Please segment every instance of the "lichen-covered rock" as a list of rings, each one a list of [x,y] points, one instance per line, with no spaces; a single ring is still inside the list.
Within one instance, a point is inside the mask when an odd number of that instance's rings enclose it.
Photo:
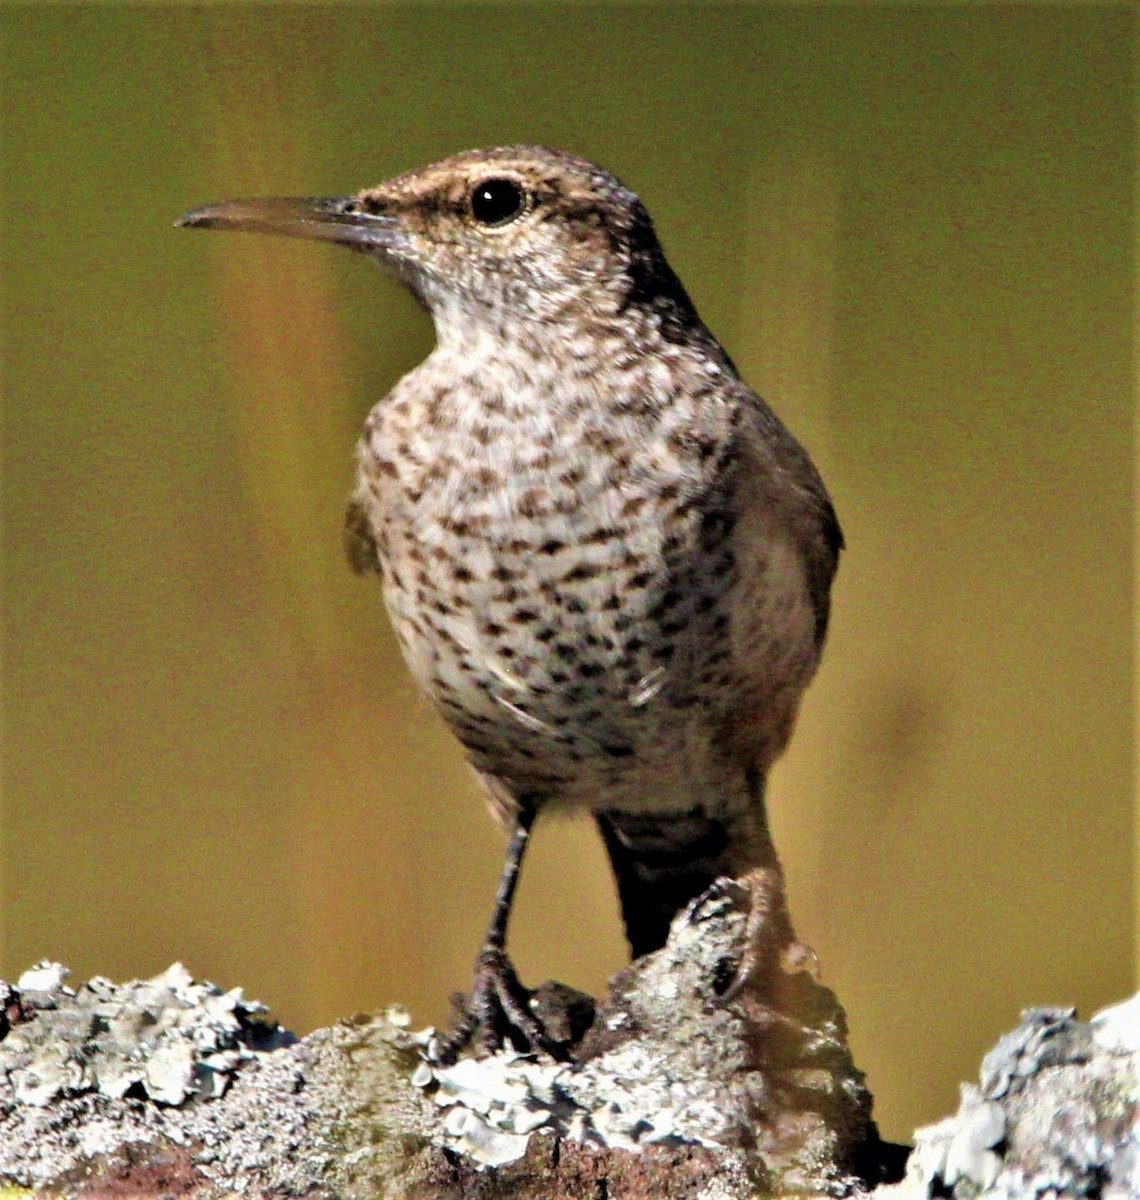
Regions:
[[[342,1200],[375,1195],[375,1179],[392,1176],[433,1126],[435,1111],[407,1081],[417,1058],[406,1014],[398,1010],[341,1024],[299,1040],[260,1018],[265,1008],[207,983],[195,983],[179,965],[153,980],[116,985],[99,978],[74,990],[64,986],[65,970],[43,963],[20,978],[27,991],[0,984],[12,1020],[0,1043],[0,1197],[5,1186],[35,1189],[36,1194],[90,1196],[105,1200],[162,1195],[222,1198],[239,1191],[248,1196],[301,1196]]]
[[[983,1061],[979,1085],[964,1085],[958,1114],[918,1131],[905,1180],[890,1191],[896,1200],[926,1200],[930,1197],[952,1197],[956,1200],[1032,1200],[1095,1197],[1099,1200],[1136,1200],[1140,1195],[1140,999],[1139,995],[1082,1023],[1072,1009],[1028,1009],[1019,1027],[1001,1039]]]
[[[45,960],[24,973],[13,988],[0,983],[6,994],[16,999],[17,1016],[8,1018],[0,1049],[0,1069],[6,1073],[18,1102],[35,1106],[92,1091],[117,1100],[133,1090],[163,1104],[178,1105],[193,1095],[221,1096],[237,1068],[260,1050],[270,1050],[295,1038],[262,1019],[267,1007],[245,998],[240,988],[225,992],[211,984],[196,982],[178,962],[153,979],[119,984],[97,976],[75,990],[66,986],[67,969]]]
[[[762,1180],[778,1181],[781,1190],[845,1196],[857,1188],[855,1157],[873,1136],[869,1096],[848,1052],[843,1014],[833,994],[812,978],[813,956],[795,940],[783,909],[780,879],[772,873],[757,873],[747,889],[735,884],[708,895],[675,921],[667,946],[620,973],[572,1063],[537,1062],[516,1053],[421,1068],[416,1081],[433,1087],[435,1102],[446,1108],[445,1141],[480,1165],[502,1167],[523,1157],[532,1136],[548,1133],[592,1147],[635,1152],[651,1147],[698,1147],[739,1152],[748,1166],[750,1196]]]
[[[619,974],[571,1063],[507,1053],[442,1066],[431,1054],[432,1030],[413,1032],[403,1010],[353,1019],[297,1040],[263,1019],[263,1008],[172,968],[158,979],[115,986],[101,979],[70,990],[61,969],[43,964],[12,989],[0,984],[8,1030],[0,1029],[0,1183],[104,1199],[133,1196],[303,1196],[318,1200],[450,1200],[508,1195],[514,1200],[610,1199],[747,1200],[772,1193],[847,1196],[861,1190],[857,1161],[876,1146],[868,1095],[847,1051],[842,1013],[833,995],[812,978],[810,954],[791,935],[778,876],[761,874],[746,889],[734,884],[708,896],[675,921],[668,945]],[[582,1007],[568,990],[544,985],[539,994],[554,1021],[562,1004],[570,1028]]]

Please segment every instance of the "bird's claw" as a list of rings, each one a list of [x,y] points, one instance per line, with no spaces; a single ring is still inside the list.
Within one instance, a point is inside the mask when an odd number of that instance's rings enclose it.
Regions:
[[[758,867],[739,879],[719,877],[684,910],[684,919],[691,924],[697,924],[733,907],[745,913],[746,918],[738,955],[724,960],[722,975],[713,983],[721,1004],[727,1005],[736,1000],[754,979],[771,980],[778,973],[790,975],[806,972],[814,975],[818,970],[818,961],[813,951],[797,939],[788,913],[783,878],[778,867]]]
[[[444,1066],[454,1063],[463,1049],[470,1045],[480,1057],[493,1054],[508,1046],[522,1052],[545,1053],[557,1059],[566,1058],[566,1048],[549,1036],[542,1022],[531,1009],[532,993],[522,984],[505,951],[494,947],[486,947],[477,960],[471,995],[457,997],[457,1018],[450,1032],[437,1041],[431,1057]]]
[[[750,895],[749,887],[742,881],[725,876],[720,876],[690,901],[684,912],[685,923],[694,924],[710,919],[724,911],[726,902],[742,907],[748,902]]]

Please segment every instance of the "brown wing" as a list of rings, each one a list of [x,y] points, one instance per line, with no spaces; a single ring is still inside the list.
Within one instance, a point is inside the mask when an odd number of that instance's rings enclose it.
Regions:
[[[830,610],[830,591],[843,541],[837,518],[821,478],[802,447],[758,398],[748,393],[738,434],[734,468],[736,519],[733,535],[736,578],[731,606],[732,652],[737,701],[724,734],[744,766],[762,780],[772,762],[783,752],[795,724],[802,695],[816,671],[826,635]]]
[[[821,650],[827,632],[830,610],[830,591],[845,542],[838,518],[824,483],[807,452],[760,398],[751,393],[746,408],[749,415],[747,428],[741,431],[747,472],[752,474],[760,489],[755,501],[771,508],[789,532],[801,556],[809,596],[815,616],[815,637],[817,649]]]

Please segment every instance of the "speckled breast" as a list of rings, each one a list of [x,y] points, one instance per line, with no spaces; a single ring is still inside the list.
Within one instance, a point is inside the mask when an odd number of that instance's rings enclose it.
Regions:
[[[372,414],[361,448],[361,483],[374,502],[386,603],[409,665],[421,685],[456,731],[479,770],[509,781],[513,791],[555,796],[580,788],[614,788],[653,758],[669,758],[671,770],[684,769],[687,743],[707,753],[708,738],[692,732],[694,706],[719,707],[731,689],[726,602],[733,578],[730,511],[721,483],[707,471],[707,456],[658,430],[650,437],[622,426],[619,413],[546,413],[532,400],[479,395],[477,404],[448,395],[424,411],[422,389],[398,390]]]

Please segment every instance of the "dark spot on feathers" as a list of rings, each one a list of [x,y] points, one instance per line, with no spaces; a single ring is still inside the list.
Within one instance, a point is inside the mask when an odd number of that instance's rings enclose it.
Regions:
[[[357,574],[380,573],[380,562],[377,544],[368,518],[366,506],[360,500],[353,498],[347,505],[345,514],[344,537],[346,553],[351,567]]]

